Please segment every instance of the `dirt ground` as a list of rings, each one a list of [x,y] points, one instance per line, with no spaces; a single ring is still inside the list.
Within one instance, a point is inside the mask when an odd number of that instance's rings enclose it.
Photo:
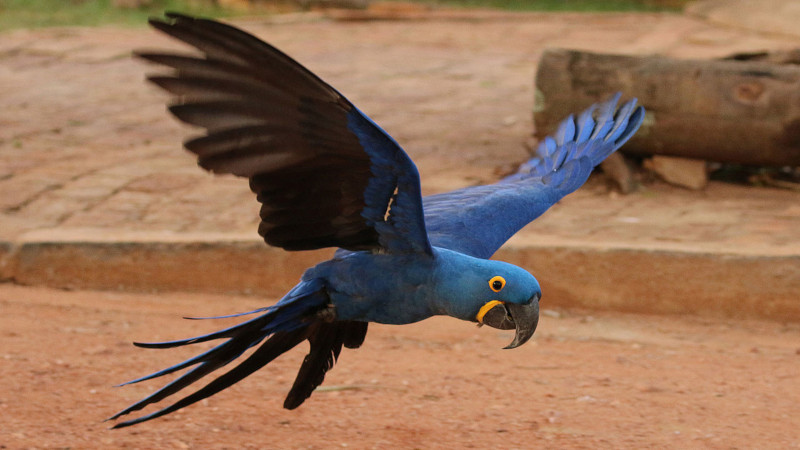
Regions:
[[[306,348],[291,352],[232,388],[194,406],[155,421],[122,430],[109,430],[103,419],[162,385],[158,381],[115,389],[113,385],[170,365],[198,350],[189,349],[157,351],[134,348],[129,342],[169,339],[196,335],[230,324],[180,320],[183,315],[211,315],[242,311],[265,304],[259,298],[182,294],[141,295],[103,292],[74,292],[0,285],[2,348],[0,404],[0,447],[5,448],[337,448],[637,448],[648,447],[698,448],[800,448],[797,414],[800,401],[800,326],[756,321],[727,321],[686,317],[545,311],[534,339],[519,349],[502,351],[513,335],[447,318],[437,318],[406,326],[371,326],[365,345],[360,350],[345,350],[321,389],[295,412],[280,408]]]

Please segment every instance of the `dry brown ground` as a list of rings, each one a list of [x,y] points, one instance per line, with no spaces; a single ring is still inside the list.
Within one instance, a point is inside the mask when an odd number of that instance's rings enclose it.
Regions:
[[[265,303],[259,298],[182,294],[139,295],[103,292],[74,292],[0,285],[0,329],[3,335],[0,401],[0,444],[5,448],[39,447],[106,448],[324,448],[341,447],[364,448],[640,448],[644,447],[791,448],[800,446],[797,416],[800,399],[800,330],[799,326],[755,321],[730,321],[677,317],[549,311],[543,318],[533,342],[513,351],[500,350],[512,335],[441,317],[410,326],[372,326],[363,349],[345,351],[323,387],[295,412],[280,407],[303,352],[293,351],[226,392],[165,418],[128,429],[113,431],[101,420],[161,385],[155,382],[113,389],[114,384],[171,364],[193,352],[136,349],[129,342],[178,338],[205,332],[223,324],[180,320],[181,315],[207,315],[246,310]]]

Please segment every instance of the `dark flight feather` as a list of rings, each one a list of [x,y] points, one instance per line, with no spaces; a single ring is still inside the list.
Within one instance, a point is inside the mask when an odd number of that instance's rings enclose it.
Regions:
[[[166,21],[150,20],[155,28],[196,48],[203,55],[199,56],[139,52],[137,56],[175,70],[172,74],[150,76],[149,80],[175,96],[169,111],[182,121],[206,129],[206,135],[187,140],[184,147],[197,155],[199,166],[215,173],[227,173],[250,178],[250,185],[261,205],[259,232],[268,244],[290,250],[304,250],[328,247],[338,247],[354,250],[431,253],[424,223],[418,173],[413,163],[393,139],[356,108],[336,90],[282,52],[243,31],[217,22],[169,13]]]

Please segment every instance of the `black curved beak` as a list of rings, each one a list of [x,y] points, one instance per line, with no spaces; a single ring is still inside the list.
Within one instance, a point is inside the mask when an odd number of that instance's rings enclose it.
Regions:
[[[533,335],[538,324],[539,314],[539,294],[533,296],[527,304],[499,303],[486,312],[481,323],[502,330],[515,329],[516,331],[514,340],[507,346],[503,349],[512,349],[520,346],[529,340]]]

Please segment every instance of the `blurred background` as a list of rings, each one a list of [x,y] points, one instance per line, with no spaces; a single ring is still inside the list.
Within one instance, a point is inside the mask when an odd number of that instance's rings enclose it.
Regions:
[[[10,447],[266,447],[284,448],[459,447],[526,448],[535,444],[561,448],[724,447],[790,448],[800,446],[795,417],[800,396],[800,56],[800,3],[792,0],[453,0],[383,1],[361,0],[0,0],[0,297],[4,340],[0,407],[10,423],[0,431],[0,444]],[[510,335],[438,318],[408,327],[373,326],[364,349],[348,352],[307,406],[291,413],[278,408],[297,362],[280,360],[227,392],[147,427],[109,433],[100,420],[155,388],[155,384],[114,390],[109,387],[188,355],[133,349],[129,341],[180,338],[219,326],[178,320],[182,316],[220,315],[265,306],[293,286],[303,270],[330,255],[329,251],[290,253],[266,247],[256,233],[259,206],[243,180],[206,174],[180,146],[197,131],[179,125],[165,110],[166,96],[143,80],[156,69],[130,56],[135,49],[182,49],[147,27],[146,19],[170,10],[217,18],[251,32],[292,56],[339,90],[398,140],[419,166],[425,195],[495,181],[516,170],[563,118],[621,91],[623,101],[635,96],[648,112],[638,135],[598,169],[588,182],[514,237],[495,257],[527,268],[543,284],[543,317],[533,343],[512,352],[499,351]]]

